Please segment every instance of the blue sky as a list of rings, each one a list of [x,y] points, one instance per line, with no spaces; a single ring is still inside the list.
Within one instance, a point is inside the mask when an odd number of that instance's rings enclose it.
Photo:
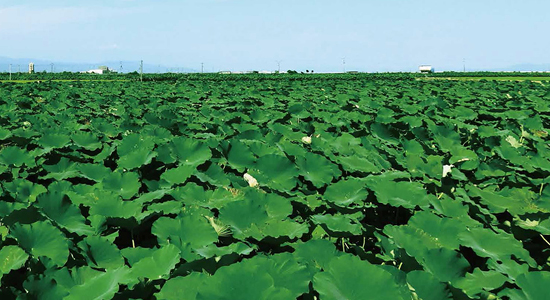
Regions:
[[[65,62],[94,62],[142,59],[151,64],[160,64],[167,67],[185,67],[199,69],[202,61],[206,71],[231,70],[275,70],[280,59],[281,69],[312,70],[318,72],[341,71],[344,56],[347,70],[372,71],[413,71],[421,64],[432,64],[437,70],[461,70],[465,58],[467,69],[491,69],[526,63],[550,64],[550,40],[545,32],[550,28],[550,1],[538,0],[465,0],[461,1],[431,0],[416,1],[392,0],[331,0],[155,0],[96,0],[92,1],[34,0],[21,1],[3,0],[0,4],[0,56],[37,59]]]

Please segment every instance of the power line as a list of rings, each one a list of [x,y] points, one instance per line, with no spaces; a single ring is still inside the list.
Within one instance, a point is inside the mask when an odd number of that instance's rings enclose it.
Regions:
[[[141,60],[140,63],[140,81],[143,81],[143,60]]]

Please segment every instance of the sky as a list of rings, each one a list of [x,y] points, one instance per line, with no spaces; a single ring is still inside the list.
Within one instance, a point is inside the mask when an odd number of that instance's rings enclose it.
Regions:
[[[414,71],[422,64],[430,64],[437,70],[462,70],[465,62],[467,70],[494,69],[520,64],[546,64],[550,67],[550,40],[546,33],[550,27],[550,0],[465,0],[459,1],[437,0],[160,0],[97,0],[91,1],[57,0],[1,0],[0,5],[0,56],[15,58],[30,58],[48,61],[81,63],[124,60],[129,61],[143,60],[147,63],[173,68],[180,67],[200,69],[203,62],[205,71],[277,70],[279,60],[281,70],[313,70],[317,72],[360,71],[366,72],[401,71]]]

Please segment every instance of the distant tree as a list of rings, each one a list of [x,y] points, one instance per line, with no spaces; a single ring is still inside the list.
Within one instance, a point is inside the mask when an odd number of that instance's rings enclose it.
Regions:
[[[287,73],[290,74],[297,74],[298,72],[294,70],[288,70]]]

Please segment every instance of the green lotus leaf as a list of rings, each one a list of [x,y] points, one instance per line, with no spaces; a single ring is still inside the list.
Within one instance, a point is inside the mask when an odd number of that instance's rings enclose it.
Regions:
[[[24,165],[29,166],[35,166],[35,158],[32,154],[27,151],[15,146],[10,146],[4,148],[0,150],[0,163],[5,165],[10,166],[20,167]]]
[[[183,206],[181,202],[173,201],[169,201],[165,202],[159,203],[154,203],[150,205],[147,207],[147,211],[152,212],[157,212],[161,213],[165,215],[170,214],[177,214],[182,211]]]
[[[235,238],[242,239],[246,237],[247,231],[253,224],[260,225],[265,223],[269,218],[269,217],[265,208],[265,204],[260,197],[260,199],[247,198],[244,200],[231,202],[226,204],[224,207],[220,208],[219,219],[221,222],[230,226]]]
[[[90,151],[94,151],[102,147],[102,146],[101,142],[99,142],[97,137],[93,134],[88,132],[79,132],[77,133],[72,135],[71,137],[75,145]]]
[[[104,177],[100,185],[104,189],[119,194],[123,199],[128,199],[136,195],[138,191],[141,186],[138,174],[133,172],[127,172],[123,173],[119,172],[113,172]]]
[[[417,259],[427,272],[431,273],[435,277],[442,282],[454,282],[462,277],[470,267],[469,263],[459,252],[445,248],[438,249],[430,249],[423,253],[421,257],[417,257]]]
[[[153,140],[149,137],[138,134],[133,133],[124,137],[118,145],[117,148],[117,153],[120,158],[137,151],[144,148],[148,152],[152,150],[155,144]]]
[[[250,148],[250,152],[251,150],[255,156],[262,157],[268,155],[276,154],[281,155],[283,151],[277,147],[274,147],[262,141],[265,137],[261,136],[256,140],[254,140],[246,141],[246,145]]]
[[[58,163],[54,165],[45,165],[41,166],[49,173],[42,177],[45,179],[53,178],[59,181],[65,179],[75,177],[79,177],[80,173],[77,168],[77,165],[67,158],[62,157]]]
[[[30,224],[15,224],[11,229],[11,235],[16,239],[20,246],[33,256],[33,257],[42,261],[45,258],[49,259],[53,265],[62,266],[67,262],[69,254],[68,241],[61,231],[55,227],[48,221],[40,221]]]
[[[303,293],[307,292],[308,274],[302,267],[297,266],[295,262],[283,261],[275,259],[260,257],[256,257],[225,267],[219,269],[214,275],[203,281],[198,290],[197,299],[266,299],[295,299]],[[296,274],[289,275],[288,273],[296,272]]]
[[[198,140],[191,139],[180,137],[172,140],[171,144],[172,152],[181,164],[191,165],[195,167],[205,162],[212,157],[211,149],[202,142]]]
[[[204,182],[207,182],[215,186],[219,186],[223,187],[225,186],[229,186],[231,182],[228,177],[224,172],[224,171],[218,164],[214,163],[210,163],[208,169],[204,172],[195,172],[195,176]]]
[[[263,239],[265,237],[272,237],[276,238],[281,237],[287,237],[291,239],[299,238],[309,231],[309,226],[305,223],[300,223],[289,220],[270,219],[262,224],[251,224],[250,228],[246,230],[246,234],[249,236],[259,240]]]
[[[293,117],[300,118],[307,118],[310,114],[306,109],[302,103],[294,103],[296,104],[289,105],[288,109],[289,115],[290,113]]]
[[[503,232],[495,233],[494,231],[484,228],[471,228],[470,230],[462,232],[457,236],[463,246],[466,246],[471,248],[480,256],[502,261],[506,259],[510,259],[513,256],[526,262],[532,266],[536,266],[536,262],[531,257],[526,249],[524,249],[521,241],[515,239],[513,235]]]
[[[76,166],[76,170],[80,173],[82,177],[99,182],[100,182],[108,175],[112,172],[110,169],[102,165],[96,164],[79,164]]]
[[[360,157],[356,156],[349,156],[347,157],[338,157],[338,161],[342,166],[344,170],[351,172],[377,173],[379,173],[381,170],[374,162],[365,158]]]
[[[119,168],[130,170],[136,168],[149,164],[153,158],[157,156],[157,153],[146,148],[139,148],[129,153],[122,155],[117,162]]]
[[[133,247],[130,247],[122,249],[120,251],[123,256],[127,261],[130,266],[132,266],[136,263],[144,259],[152,256],[154,252],[158,249],[153,248]]]
[[[128,219],[132,218],[139,219],[143,208],[141,202],[135,201],[125,201],[118,195],[109,191],[95,190],[86,197],[88,201],[82,204],[90,207],[90,213],[92,216],[97,215],[112,218],[117,218]]]
[[[546,299],[550,293],[550,285],[548,284],[550,281],[550,272],[540,271],[542,272],[529,272],[525,274],[520,275],[516,280],[516,284],[521,288],[521,292],[518,296],[520,297],[511,297],[512,300],[531,300]]]
[[[110,269],[117,269],[124,266],[124,259],[121,254],[120,250],[112,242],[107,239],[103,237],[97,236],[88,236],[77,245],[82,249],[88,263],[88,264],[97,268]]]
[[[509,279],[502,274],[498,272],[490,270],[488,271],[482,271],[477,268],[471,273],[466,273],[466,276],[454,282],[454,286],[458,287],[465,291],[467,295],[473,298],[477,295],[486,291],[491,291],[500,287]]]
[[[196,250],[196,253],[205,258],[217,257],[221,257],[225,255],[233,254],[244,255],[248,255],[253,252],[256,248],[253,248],[248,245],[241,242],[236,242],[238,243],[233,243],[228,246],[223,247],[219,247],[214,244],[207,245],[204,247]]]
[[[256,160],[253,153],[250,148],[240,141],[236,140],[232,140],[230,143],[231,148],[230,149],[227,156],[227,160],[230,166],[240,172],[244,172],[248,168],[253,167]]]
[[[260,198],[265,198],[265,204],[266,210],[270,218],[274,219],[278,219],[282,220],[291,215],[293,211],[293,207],[291,202],[291,198],[286,198],[276,194],[265,194],[260,192],[256,190],[252,190],[250,193],[246,194],[246,198],[252,198],[256,197],[262,199]]]
[[[524,229],[530,230],[534,230],[544,235],[550,235],[550,219],[546,218],[542,219],[538,218],[528,219],[530,218],[523,219],[517,218],[519,219],[515,219],[515,224],[520,227]]]
[[[89,275],[83,280],[69,289],[69,294],[64,299],[68,300],[89,299],[97,300],[106,299],[112,299],[115,294],[119,291],[119,284],[125,284],[129,282],[130,271],[126,266],[121,268],[112,270],[107,270],[106,272],[96,271]]]
[[[373,123],[370,128],[371,131],[373,135],[382,141],[388,143],[388,144],[397,145],[401,142],[399,142],[399,137],[396,132],[392,131],[392,129],[388,126],[378,123]]]
[[[292,156],[298,158],[303,157],[308,154],[312,154],[313,153],[307,151],[301,144],[294,143],[287,139],[290,137],[285,137],[287,138],[282,139],[276,143],[277,147],[281,150],[288,156]],[[297,132],[294,134],[299,136],[296,138],[302,142],[303,143],[300,138],[303,138],[303,133],[299,132]]]
[[[94,230],[90,226],[86,225],[86,220],[82,215],[79,208],[72,203],[68,196],[55,192],[48,192],[48,193],[40,195],[37,200],[38,205],[40,208],[42,213],[57,225],[69,231],[82,235],[94,234]]]
[[[178,201],[182,202],[186,205],[196,205],[206,207],[216,207],[216,205],[211,202],[213,194],[213,192],[205,189],[195,183],[191,182],[183,186],[180,186],[170,191],[170,195]]]
[[[330,202],[336,205],[341,207],[345,207],[352,206],[353,203],[356,206],[362,206],[364,201],[367,197],[369,193],[365,186],[365,182],[355,178],[351,178],[346,180],[341,180],[336,183],[332,184],[328,186],[324,194],[324,198]]]
[[[68,291],[67,287],[61,285],[51,276],[31,276],[22,284],[29,295],[37,299],[54,300],[58,299],[62,299],[68,295]],[[60,273],[64,271],[68,274],[68,270],[64,269],[61,269],[62,271],[57,271]],[[70,278],[70,275],[66,276]]]
[[[14,198],[18,201],[23,202],[34,202],[39,195],[47,191],[43,185],[34,183],[25,179],[21,179],[17,178],[10,182],[4,182],[3,186],[12,196]]]
[[[298,171],[295,165],[290,161],[286,157],[274,154],[269,154],[259,158],[256,165],[256,169],[249,170],[249,174],[258,180],[259,186],[267,186],[276,190],[287,192],[295,188],[297,181]]]
[[[339,215],[315,215],[310,218],[314,224],[327,226],[325,227],[331,231],[341,233],[345,235],[360,235],[363,229],[362,225],[355,220],[346,215],[337,214]]]
[[[413,209],[418,206],[421,207],[428,207],[429,203],[429,197],[421,184],[414,182],[405,182],[403,181],[397,182],[381,178],[369,177],[367,181],[367,186],[375,192],[378,202],[398,207],[401,206],[406,208]]]
[[[443,158],[442,156],[428,155],[430,156],[425,157],[417,155],[406,156],[405,163],[408,170],[413,176],[422,178],[426,175],[439,180],[442,178]]]
[[[37,144],[41,146],[45,149],[50,150],[48,149],[62,148],[66,146],[71,142],[71,138],[67,135],[61,134],[52,134],[46,133],[48,134],[44,134],[41,138],[37,140]]]
[[[293,299],[309,291],[309,285],[313,278],[313,272],[303,265],[298,263],[295,259],[293,254],[289,253],[282,253],[270,256],[261,256],[255,259],[256,260],[247,262],[265,266],[263,268],[266,273],[270,274],[274,281],[274,287],[283,288],[288,290],[293,294]]]
[[[433,139],[439,144],[440,149],[446,152],[452,151],[453,148],[457,147],[461,147],[461,140],[460,136],[454,129],[449,126],[445,126],[429,125],[429,128],[433,135]]]
[[[381,108],[380,108],[376,115],[376,121],[384,124],[393,123],[397,122],[396,121],[395,117],[394,119],[395,113],[393,110],[383,107]]]
[[[433,275],[429,273],[424,271],[419,271],[418,270],[407,273],[407,280],[408,284],[412,287],[420,299],[427,300],[437,300],[452,299],[452,295],[448,288],[446,284],[439,281]]]
[[[178,247],[181,252],[182,259],[191,260],[198,259],[196,250],[214,243],[218,241],[218,235],[214,227],[203,216],[191,215],[187,214],[175,219],[164,217],[160,218],[153,223],[151,231],[157,238],[159,245],[174,245]]]
[[[9,245],[11,246],[3,246],[0,250],[0,280],[4,274],[8,274],[11,270],[15,270],[21,268],[25,263],[29,257],[27,253],[22,249],[17,246]]]
[[[4,241],[7,236],[9,232],[9,231],[8,227],[1,225],[0,226],[0,241]]]
[[[180,250],[176,246],[168,244],[154,251],[150,257],[144,258],[132,265],[131,272],[132,277],[141,279],[146,278],[154,280],[169,277],[170,272],[180,261]]]
[[[12,135],[11,131],[7,129],[3,128],[0,128],[0,140],[5,140],[11,137]]]
[[[295,250],[293,253],[297,261],[301,263],[305,263],[318,269],[327,269],[330,261],[335,257],[339,256],[338,252],[334,244],[327,240],[320,240],[310,240],[304,243],[300,243],[293,245]]]
[[[361,150],[365,150],[361,146],[361,140],[348,133],[342,133],[341,135],[335,138],[328,136],[325,137],[328,144],[322,145],[321,144],[318,138],[312,139],[312,148],[324,148],[326,149],[318,149],[326,151],[327,147],[340,155],[347,156],[353,155]]]
[[[169,279],[163,286],[159,293],[155,294],[157,300],[171,300],[175,299],[186,300],[193,300],[197,299],[197,293],[200,286],[203,282],[207,280],[208,276],[204,273],[198,273],[194,272],[184,277],[177,277]]]
[[[399,287],[392,274],[377,266],[373,265],[354,256],[350,255],[344,255],[332,259],[327,268],[322,272],[315,274],[313,282],[313,287],[320,295],[322,299],[338,299],[361,300],[368,299],[377,300],[396,299],[394,300],[405,299],[399,291]]]
[[[537,206],[547,211],[548,212],[550,212],[550,185],[546,185],[543,189],[541,193],[540,192],[540,197],[537,202]]]
[[[327,184],[331,183],[333,179],[339,177],[341,173],[337,166],[324,157],[322,156],[308,152],[303,156],[298,156],[296,159],[296,165],[300,168],[299,172],[304,178],[312,183],[315,187],[320,188]]]
[[[451,157],[449,160],[449,164],[459,164],[460,169],[465,170],[473,170],[479,166],[479,159],[477,154],[473,151],[467,149],[463,147],[455,147],[451,149]]]
[[[462,232],[467,230],[466,225],[457,219],[451,218],[441,218],[434,214],[424,211],[418,211],[409,221],[407,225],[418,228],[437,240],[442,246],[452,249],[459,249],[460,243],[456,238],[457,235]]]
[[[196,168],[195,166],[189,165],[180,165],[178,167],[166,170],[160,177],[163,181],[164,180],[173,185],[183,183],[195,172]]]
[[[435,237],[431,236],[422,230],[411,226],[400,226],[388,225],[384,227],[383,231],[391,240],[394,245],[400,248],[405,249],[406,253],[413,257],[421,258],[428,249],[441,249],[443,246]]]

